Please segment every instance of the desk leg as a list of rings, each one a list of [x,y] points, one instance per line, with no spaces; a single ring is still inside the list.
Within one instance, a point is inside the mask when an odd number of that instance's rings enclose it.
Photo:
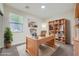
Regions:
[[[26,43],[27,47],[26,49],[28,53],[32,56],[37,56],[38,54],[38,48],[37,41],[29,39],[27,41],[27,45]]]

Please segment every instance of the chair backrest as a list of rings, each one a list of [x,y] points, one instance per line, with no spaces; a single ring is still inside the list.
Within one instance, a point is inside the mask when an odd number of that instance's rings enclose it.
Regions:
[[[41,35],[39,36],[46,36],[46,31],[41,31]]]

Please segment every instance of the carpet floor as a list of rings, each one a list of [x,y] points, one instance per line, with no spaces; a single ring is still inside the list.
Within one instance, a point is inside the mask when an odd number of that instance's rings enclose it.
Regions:
[[[54,56],[74,56],[73,53],[73,46],[68,44],[69,45],[64,45],[60,44],[60,47],[55,51],[56,52],[51,55]]]
[[[4,48],[1,50],[0,55],[1,56],[29,56],[29,54],[25,52],[25,44],[17,46],[14,46],[8,49]],[[55,52],[50,55],[52,56],[73,56],[73,46],[72,45],[68,45],[58,44],[60,45]],[[49,50],[52,52],[54,50],[48,49]],[[42,49],[43,49],[43,48],[42,47]],[[49,52],[49,51],[48,50],[48,52]]]
[[[15,46],[14,46],[10,48],[5,49],[7,48],[2,48],[0,55],[1,56],[19,56],[19,54]]]

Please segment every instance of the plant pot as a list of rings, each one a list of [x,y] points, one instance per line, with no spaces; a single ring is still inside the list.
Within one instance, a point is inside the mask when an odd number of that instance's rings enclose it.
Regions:
[[[4,44],[5,48],[10,48],[11,47],[11,43],[6,43]]]

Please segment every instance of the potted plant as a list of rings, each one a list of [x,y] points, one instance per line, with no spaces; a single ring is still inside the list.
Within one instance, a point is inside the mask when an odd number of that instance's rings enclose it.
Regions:
[[[4,44],[5,48],[10,48],[11,47],[11,43],[13,40],[12,36],[13,36],[11,31],[9,27],[8,26],[5,30],[4,35]]]

